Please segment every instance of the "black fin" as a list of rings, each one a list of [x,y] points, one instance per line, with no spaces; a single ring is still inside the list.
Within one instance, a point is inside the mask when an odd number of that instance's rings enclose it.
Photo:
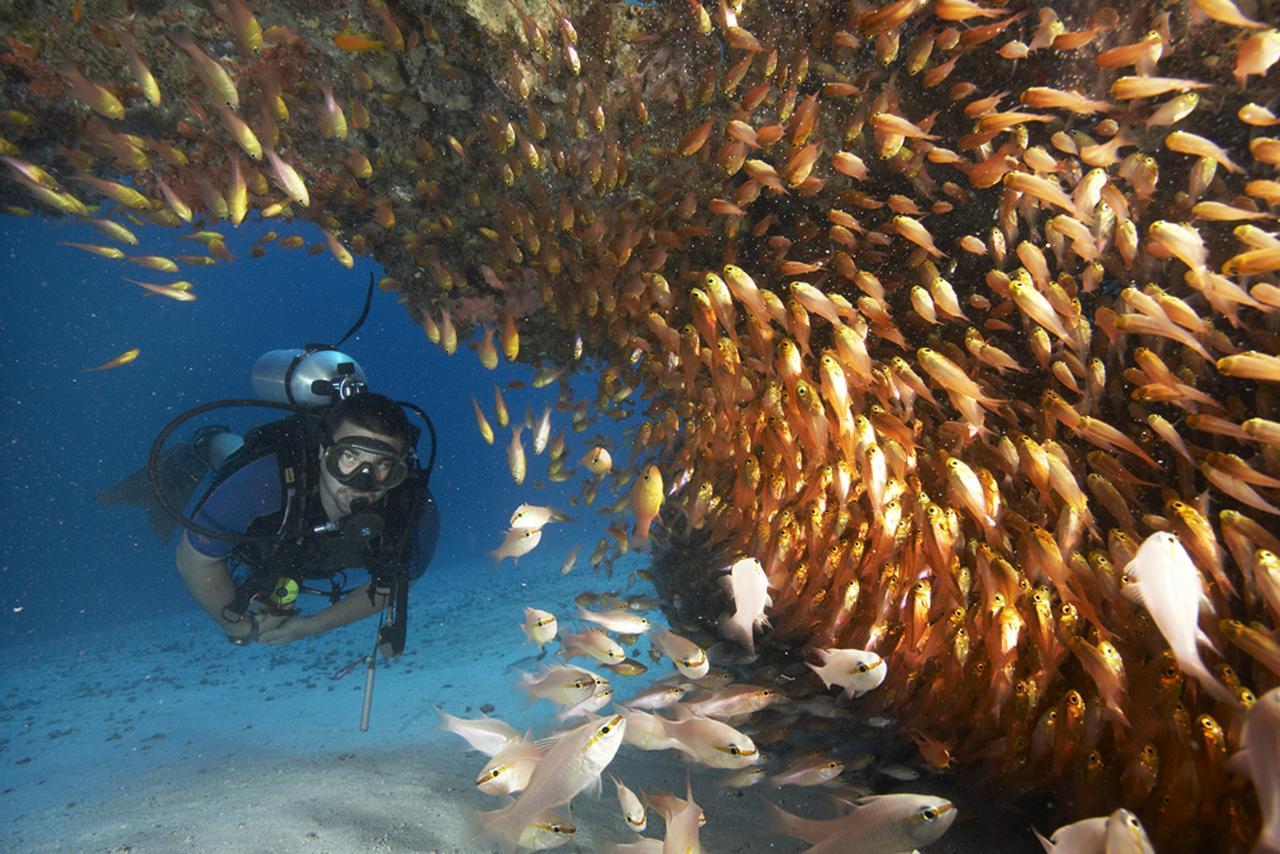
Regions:
[[[151,486],[147,465],[142,467],[96,497],[96,502],[101,504],[138,506],[144,509],[151,529],[159,541],[168,543],[178,524],[162,507]],[[194,453],[191,445],[184,442],[163,452],[157,462],[159,484],[171,506],[181,513],[207,472],[207,463]]]

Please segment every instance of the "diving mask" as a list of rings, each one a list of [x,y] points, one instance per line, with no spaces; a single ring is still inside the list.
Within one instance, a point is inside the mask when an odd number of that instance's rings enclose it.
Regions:
[[[391,445],[370,437],[360,436],[348,436],[335,441],[326,448],[323,455],[323,464],[330,475],[340,483],[360,492],[371,492],[390,489],[402,483],[408,475],[409,467],[407,459]]]

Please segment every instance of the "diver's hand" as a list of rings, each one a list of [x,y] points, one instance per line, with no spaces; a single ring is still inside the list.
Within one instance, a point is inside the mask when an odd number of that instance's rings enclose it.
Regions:
[[[259,617],[258,642],[273,645],[283,645],[315,634],[312,623],[310,618],[302,616],[282,615],[266,615]]]

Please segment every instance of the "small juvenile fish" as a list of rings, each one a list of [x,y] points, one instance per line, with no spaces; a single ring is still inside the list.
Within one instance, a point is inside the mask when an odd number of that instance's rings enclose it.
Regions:
[[[774,786],[816,786],[825,784],[840,776],[845,767],[843,762],[823,755],[815,755],[800,759],[782,771],[767,778],[767,782]]]
[[[648,631],[651,625],[648,619],[624,610],[598,611],[590,611],[580,606],[577,617],[582,620],[595,623],[610,631],[622,634],[637,635]]]
[[[509,742],[520,737],[520,733],[515,728],[496,718],[483,717],[475,719],[466,719],[454,716],[437,707],[437,712],[440,718],[439,728],[444,731],[453,733],[463,738],[473,748],[490,757],[494,756]]]
[[[677,685],[665,685],[659,684],[651,687],[625,702],[626,706],[633,709],[650,711],[669,706],[680,701],[689,690],[689,686],[685,684]]]

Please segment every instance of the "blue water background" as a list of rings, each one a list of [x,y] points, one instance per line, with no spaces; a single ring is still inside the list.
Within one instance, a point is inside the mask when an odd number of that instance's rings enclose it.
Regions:
[[[63,242],[111,243],[86,222],[5,216],[0,217],[0,255],[4,280],[0,327],[4,405],[0,418],[0,644],[48,640],[161,613],[197,611],[173,566],[173,545],[156,543],[140,509],[95,504],[93,497],[143,464],[155,434],[178,412],[211,400],[253,396],[248,374],[259,354],[271,349],[337,340],[359,316],[370,274],[381,276],[379,265],[358,255],[354,270],[343,269],[327,251],[314,255],[269,244],[264,258],[251,258],[248,248],[266,230],[305,236],[308,246],[323,241],[318,228],[302,221],[245,222],[238,230],[221,223],[235,262],[207,267],[184,265],[177,277],[59,245]],[[486,552],[498,546],[508,516],[521,501],[567,507],[581,480],[533,488],[545,474],[548,456],[534,457],[528,430],[524,435],[530,473],[522,488],[514,485],[505,460],[510,431],[498,429],[493,412],[493,385],[522,380],[526,388],[503,391],[513,420],[556,400],[557,387],[527,388],[533,372],[525,363],[487,371],[464,341],[452,358],[430,343],[393,294],[376,290],[372,310],[361,331],[342,347],[363,366],[375,391],[420,403],[433,417],[441,442],[432,484],[445,524],[427,586],[413,595],[448,595],[449,589],[505,580],[488,571]],[[604,526],[594,511],[572,511],[588,526],[549,526],[538,552],[563,555],[580,540],[579,573]],[[134,229],[142,245],[124,248],[130,255],[204,254],[201,244],[180,238],[191,230],[151,227]],[[180,277],[192,281],[198,300],[188,304],[149,295],[123,277],[163,284]],[[598,431],[619,435],[621,427],[605,419],[583,434],[571,431],[567,412],[553,415],[553,430],[566,429],[572,464]],[[482,443],[469,402],[474,392],[496,430],[495,446]],[[82,373],[132,347],[142,348],[137,362],[109,371]],[[265,408],[233,414],[237,428],[277,416]],[[596,377],[584,369],[574,383],[579,394],[591,394]],[[612,502],[603,487],[596,507]]]

